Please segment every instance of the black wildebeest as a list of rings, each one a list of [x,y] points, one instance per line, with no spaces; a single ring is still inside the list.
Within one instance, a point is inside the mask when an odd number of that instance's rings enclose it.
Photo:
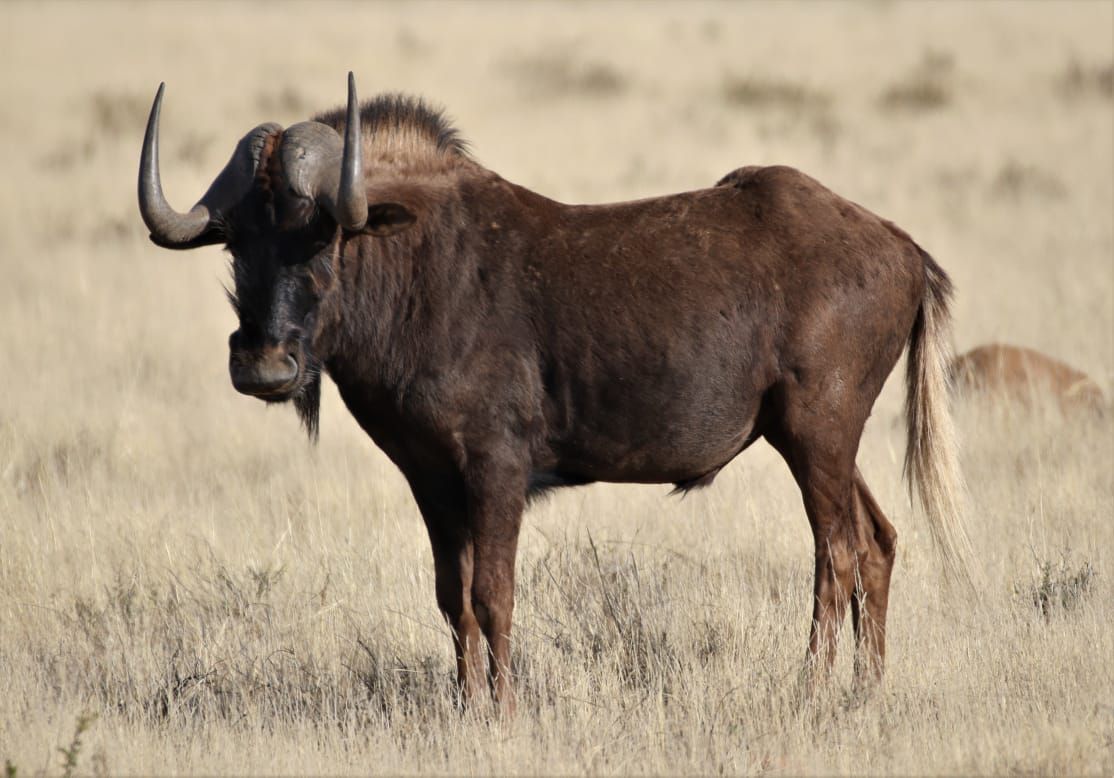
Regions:
[[[562,205],[505,180],[473,160],[453,127],[419,101],[387,95],[358,106],[351,74],[347,107],[289,127],[265,123],[248,132],[200,202],[185,215],[172,210],[161,190],[157,157],[161,85],[146,130],[139,177],[139,207],[155,244],[177,250],[224,242],[232,255],[239,329],[230,337],[230,374],[237,390],[271,402],[292,400],[312,436],[317,428],[320,372],[327,371],[356,420],[407,477],[432,541],[438,603],[452,628],[463,698],[476,697],[488,677],[503,708],[513,707],[509,651],[517,538],[529,498],[547,489],[598,481],[676,484],[681,491],[708,484],[722,467],[761,436],[782,453],[800,488],[815,540],[815,603],[809,643],[810,665],[826,673],[834,657],[838,629],[850,605],[857,639],[857,678],[882,672],[889,584],[897,536],[855,466],[856,449],[873,401],[908,343],[908,470],[950,568],[963,571],[963,532],[956,509],[955,462],[946,401],[948,278],[905,232],[789,167],[746,167],[727,175],[713,188],[625,203],[583,206]],[[485,667],[481,632],[490,647],[490,668]]]

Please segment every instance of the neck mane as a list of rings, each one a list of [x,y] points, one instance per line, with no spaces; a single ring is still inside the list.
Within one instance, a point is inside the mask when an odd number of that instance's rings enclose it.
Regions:
[[[384,94],[363,102],[360,108],[360,117],[363,140],[362,150],[365,169],[376,171],[377,176],[390,170],[409,173],[442,171],[471,160],[466,143],[457,130],[441,111],[432,107],[419,98],[398,94]],[[314,120],[333,127],[343,136],[345,128],[345,112],[342,107],[316,115]]]

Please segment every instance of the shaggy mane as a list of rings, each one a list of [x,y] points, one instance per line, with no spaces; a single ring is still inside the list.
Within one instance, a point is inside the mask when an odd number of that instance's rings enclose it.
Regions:
[[[420,98],[394,93],[387,93],[363,102],[360,108],[361,129],[365,140],[365,149],[371,159],[393,153],[430,154],[445,158],[465,158],[469,156],[467,144],[442,110],[432,107]],[[341,107],[316,115],[313,120],[332,126],[343,136],[345,124],[345,109]]]

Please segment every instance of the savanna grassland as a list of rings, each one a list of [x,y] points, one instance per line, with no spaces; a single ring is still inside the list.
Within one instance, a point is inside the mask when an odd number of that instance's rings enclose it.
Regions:
[[[1114,369],[1114,7],[1109,3],[877,3],[842,4],[203,4],[0,3],[0,604],[0,756],[11,774],[328,773],[1056,773],[1114,773],[1114,418],[1065,417],[1055,408],[956,404],[970,504],[967,522],[979,562],[977,595],[945,588],[926,529],[904,495],[900,369],[882,394],[862,441],[859,465],[901,534],[890,610],[888,679],[869,697],[852,693],[847,635],[833,681],[807,704],[798,683],[811,607],[812,537],[785,464],[759,443],[701,493],[667,499],[667,487],[597,485],[562,493],[530,510],[523,533],[515,623],[520,715],[508,724],[456,710],[449,633],[436,611],[429,544],[404,482],[325,387],[320,444],[309,445],[293,413],[234,393],[226,372],[226,338],[237,324],[223,296],[227,259],[216,247],[175,255],[148,243],[134,200],[142,125],[158,82],[167,81],[161,161],[169,199],[181,210],[194,203],[246,130],[267,119],[289,124],[343,101],[346,71],[355,71],[363,93],[413,91],[447,107],[480,161],[508,178],[564,201],[598,202],[701,188],[741,164],[790,163],[909,230],[954,277],[956,348],[999,339],[1041,349],[1087,371],[1110,397]]]

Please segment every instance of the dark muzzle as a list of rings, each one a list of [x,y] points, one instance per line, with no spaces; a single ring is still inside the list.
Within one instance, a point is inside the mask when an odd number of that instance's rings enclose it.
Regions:
[[[230,375],[234,388],[241,393],[266,399],[283,399],[293,388],[299,374],[299,365],[294,356],[284,350],[277,349],[262,353],[231,352],[229,366]]]

